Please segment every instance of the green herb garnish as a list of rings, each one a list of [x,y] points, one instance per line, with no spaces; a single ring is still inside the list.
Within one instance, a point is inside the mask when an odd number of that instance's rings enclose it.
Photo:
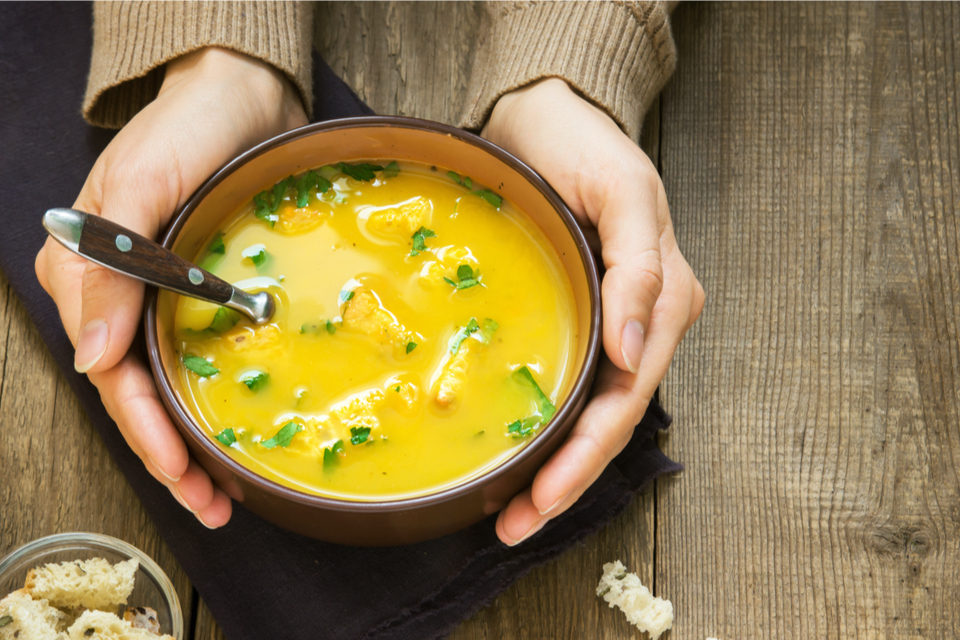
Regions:
[[[351,443],[354,445],[358,445],[368,441],[369,436],[371,429],[368,427],[350,427],[351,437]]]
[[[399,393],[401,389],[401,386],[399,385],[394,386],[396,387],[392,387],[392,388],[395,392]]]
[[[328,469],[338,462],[338,454],[342,454],[344,450],[344,444],[342,440],[337,440],[333,445],[324,449],[324,458],[323,463],[325,469]]]
[[[246,374],[240,380],[246,385],[248,389],[254,392],[258,392],[267,382],[269,378],[269,374],[258,371],[253,371]]]
[[[468,264],[460,264],[457,270],[457,277],[460,282],[455,282],[451,279],[447,277],[443,278],[447,283],[459,290],[470,288],[480,284],[480,274],[479,270],[474,271]]]
[[[556,407],[541,389],[528,368],[525,366],[517,370],[512,375],[514,380],[532,387],[539,410],[541,418],[541,423],[545,424],[551,420],[556,411]]]
[[[447,172],[447,176],[456,183],[462,186],[463,182],[460,176],[455,172],[451,170]]]
[[[481,333],[483,344],[490,344],[494,334],[499,328],[499,324],[495,321],[489,318],[485,318],[481,324]]]
[[[208,253],[215,254],[221,254],[221,255],[225,253],[225,245],[223,239],[223,233],[219,230],[215,235],[207,249]]]
[[[215,438],[223,445],[228,447],[237,442],[237,441],[233,428],[226,428],[216,435]]]
[[[295,188],[297,184],[296,180],[292,175],[275,184],[271,190],[265,190],[254,196],[253,200],[256,217],[268,223],[272,229],[279,217],[275,213],[279,207],[286,192],[290,188]]]
[[[462,343],[473,333],[480,329],[478,322],[475,318],[471,318],[467,325],[463,327],[451,338],[450,345],[450,352],[453,356],[457,354]]]
[[[205,378],[218,374],[220,371],[204,358],[192,354],[188,354],[183,357],[183,363],[186,368],[196,374],[200,377]]]
[[[380,165],[365,163],[360,163],[355,165],[351,165],[340,161],[336,166],[340,171],[346,175],[359,181],[372,181],[376,177],[374,172],[383,170],[385,168]]]
[[[336,325],[332,321],[328,319],[326,322],[325,327],[328,334],[333,335],[335,334],[337,329]]]
[[[215,313],[209,326],[203,330],[185,329],[184,331],[187,335],[204,337],[221,334],[230,329],[240,321],[240,313],[225,307],[219,307]]]
[[[290,421],[283,426],[274,436],[267,440],[260,443],[263,448],[272,449],[278,446],[286,448],[290,444],[294,436],[304,428],[294,421]]]
[[[541,424],[539,417],[533,416],[523,419],[525,420],[518,420],[508,425],[507,430],[508,433],[515,438],[523,438],[535,432],[537,427]]]
[[[326,178],[311,170],[306,173],[296,182],[297,198],[297,207],[304,207],[308,205],[309,201],[309,191],[315,187],[320,193],[325,193],[332,187],[332,183]]]
[[[355,292],[351,290],[341,290],[339,297],[339,304],[343,304],[351,300],[354,296]]]
[[[406,353],[408,354],[410,353],[418,346],[416,342],[407,342],[406,349]]]
[[[264,265],[267,260],[269,255],[266,250],[265,246],[262,244],[251,245],[240,254],[245,258],[251,259],[255,267],[259,268]]]
[[[502,197],[488,189],[471,190],[467,195],[475,195],[481,197],[489,203],[495,208],[499,210],[502,204]]]
[[[394,177],[399,174],[400,169],[398,164],[396,161],[392,161],[383,168],[383,178],[389,178]]]
[[[422,226],[412,235],[413,243],[413,247],[410,255],[413,256],[419,255],[420,252],[426,250],[425,239],[431,237],[435,237],[435,232]]]

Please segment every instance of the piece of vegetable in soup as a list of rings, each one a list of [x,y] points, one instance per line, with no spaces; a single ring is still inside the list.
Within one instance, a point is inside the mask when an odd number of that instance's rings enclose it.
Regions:
[[[464,175],[386,159],[337,162],[290,176],[257,192],[212,235],[196,258],[218,276],[248,291],[266,290],[276,297],[277,311],[269,323],[258,327],[231,311],[186,297],[177,299],[176,330],[186,402],[200,424],[228,455],[265,477],[305,492],[351,500],[387,500],[418,496],[462,483],[492,468],[521,449],[550,422],[572,383],[577,324],[571,286],[553,247],[536,225],[495,191]]]

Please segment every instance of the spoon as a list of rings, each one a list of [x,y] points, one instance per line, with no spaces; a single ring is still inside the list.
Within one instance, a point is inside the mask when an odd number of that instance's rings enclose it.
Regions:
[[[251,294],[235,287],[148,239],[102,217],[67,208],[56,208],[47,211],[43,218],[43,225],[49,235],[73,253],[110,269],[157,287],[224,306],[242,313],[258,325],[266,323],[273,314],[275,307],[272,296],[266,292]]]

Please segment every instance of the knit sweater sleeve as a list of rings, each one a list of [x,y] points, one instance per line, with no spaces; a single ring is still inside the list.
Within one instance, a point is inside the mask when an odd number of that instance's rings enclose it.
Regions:
[[[164,65],[174,58],[208,46],[224,47],[262,60],[283,71],[299,91],[308,115],[312,108],[311,67],[312,27],[312,7],[306,2],[140,2],[125,1],[121,2],[96,2],[94,6],[94,38],[91,65],[82,114],[93,125],[110,128],[120,128],[157,96],[162,83]]]
[[[675,68],[676,53],[668,18],[671,5],[660,2],[499,2],[486,5],[488,23],[470,79],[466,109],[460,123],[463,128],[477,130],[483,127],[499,96],[546,77],[558,77],[567,81],[575,91],[606,111],[631,138],[638,140],[643,116]]]

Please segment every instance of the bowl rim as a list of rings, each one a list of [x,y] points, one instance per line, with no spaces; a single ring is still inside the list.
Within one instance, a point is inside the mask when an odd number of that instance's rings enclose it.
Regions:
[[[167,601],[170,612],[172,631],[171,635],[180,640],[184,637],[184,622],[182,606],[172,581],[158,564],[143,551],[129,543],[108,535],[90,532],[64,532],[45,536],[31,541],[15,549],[0,559],[0,575],[9,568],[21,561],[24,557],[38,552],[51,551],[71,543],[103,547],[138,560],[140,567],[156,582]]]
[[[199,187],[174,215],[159,243],[169,250],[189,217],[209,193],[236,170],[251,160],[280,146],[319,133],[345,129],[394,127],[419,130],[452,137],[485,151],[518,172],[544,196],[564,222],[576,245],[586,274],[590,305],[590,323],[586,354],[570,392],[547,427],[519,452],[488,471],[440,491],[394,500],[367,501],[342,499],[309,493],[292,488],[261,476],[224,453],[200,427],[179,400],[164,372],[161,361],[156,319],[158,290],[148,287],[145,316],[145,331],[151,370],[167,409],[176,414],[173,418],[185,425],[193,441],[232,474],[268,493],[305,506],[349,513],[386,513],[407,511],[427,506],[433,506],[462,497],[508,473],[543,447],[569,419],[581,394],[589,393],[600,352],[601,311],[598,268],[592,251],[575,218],[558,194],[530,167],[504,149],[485,139],[462,129],[434,121],[401,116],[358,116],[313,123],[285,132],[256,145],[224,165]]]

